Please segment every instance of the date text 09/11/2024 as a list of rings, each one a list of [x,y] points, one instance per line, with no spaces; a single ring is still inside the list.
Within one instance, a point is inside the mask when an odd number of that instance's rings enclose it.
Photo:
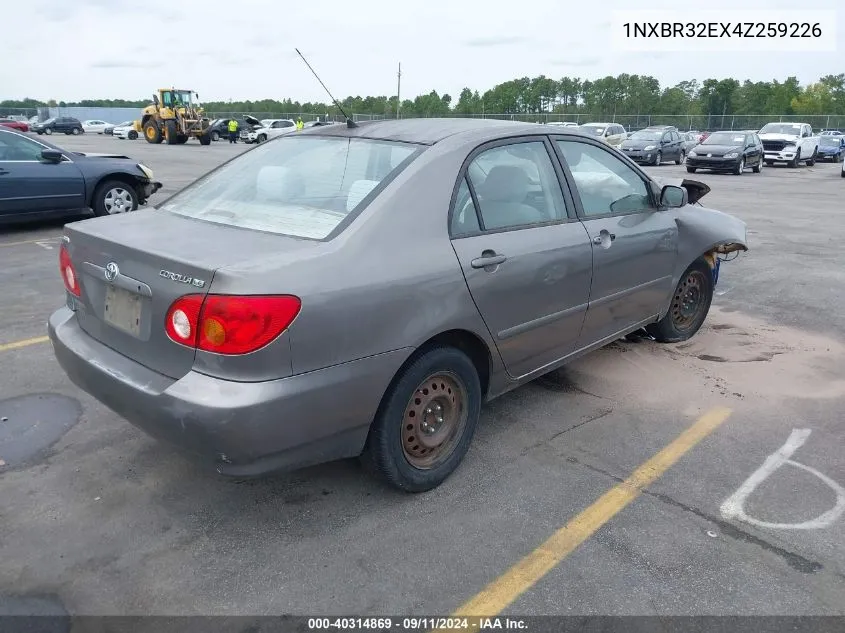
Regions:
[[[362,618],[348,617],[342,618],[308,618],[307,624],[308,630],[333,630],[366,631],[373,633],[384,631],[443,631],[506,630],[523,630],[527,628],[527,624],[523,619],[504,617],[407,617],[403,618],[367,617]]]

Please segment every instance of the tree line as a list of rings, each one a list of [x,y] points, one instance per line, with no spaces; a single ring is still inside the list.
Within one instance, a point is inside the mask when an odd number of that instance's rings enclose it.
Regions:
[[[567,77],[555,79],[544,76],[518,78],[497,85],[485,92],[464,88],[457,97],[432,91],[401,102],[398,112],[404,117],[460,116],[501,114],[520,115],[625,115],[636,114],[705,116],[751,115],[845,115],[845,73],[821,77],[818,81],[802,87],[795,76],[785,80],[759,81],[724,79],[687,80],[672,86],[663,86],[653,76],[623,74],[593,80]],[[288,98],[283,100],[267,99],[252,101],[204,102],[206,112],[292,113],[338,116],[337,107],[326,103],[302,102]],[[0,109],[33,109],[46,106],[119,107],[141,108],[149,104],[150,100],[90,99],[74,102],[27,99],[0,101]],[[395,96],[348,96],[341,103],[347,113],[390,117],[397,115],[397,100]]]

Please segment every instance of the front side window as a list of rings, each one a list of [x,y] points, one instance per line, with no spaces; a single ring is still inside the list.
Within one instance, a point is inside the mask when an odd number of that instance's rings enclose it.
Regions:
[[[590,144],[578,141],[561,140],[557,142],[572,175],[581,200],[584,213],[587,217],[629,213],[654,209],[646,182],[636,172],[619,157],[610,152]]]
[[[40,161],[41,154],[45,147],[24,136],[0,132],[0,161],[29,161],[36,162]]]
[[[468,168],[468,176],[476,193],[483,230],[493,230],[524,226],[565,219],[567,215],[560,185],[544,141],[531,141],[495,147],[484,151],[475,158]]]
[[[328,236],[347,216],[358,208],[367,195],[420,150],[417,146],[401,143],[361,139],[312,137],[286,137],[254,149],[197,181],[172,197],[162,209],[176,214],[220,224],[310,239],[322,239]]]

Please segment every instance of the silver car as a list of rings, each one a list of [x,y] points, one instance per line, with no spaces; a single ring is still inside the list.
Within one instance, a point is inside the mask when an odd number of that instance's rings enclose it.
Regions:
[[[181,448],[221,474],[242,477],[360,455],[392,485],[413,493],[434,488],[453,472],[468,450],[483,403],[633,331],[645,328],[659,342],[685,341],[706,320],[722,254],[746,249],[746,225],[738,219],[693,203],[710,189],[695,180],[661,186],[602,140],[570,129],[489,120],[413,119],[318,127],[265,143],[231,160],[170,198],[156,210],[67,224],[59,265],[67,291],[67,305],[50,316],[48,329],[58,361],[74,383],[138,427]]]

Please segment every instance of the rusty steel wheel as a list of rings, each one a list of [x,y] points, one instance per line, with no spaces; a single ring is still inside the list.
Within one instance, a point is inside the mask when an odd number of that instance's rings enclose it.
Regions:
[[[682,274],[673,294],[668,312],[660,321],[650,324],[645,328],[657,341],[667,343],[684,341],[692,337],[700,328],[704,322],[709,311],[713,296],[714,288],[713,272],[705,259],[699,258]]]
[[[402,432],[402,446],[405,457],[413,467],[424,470],[430,468],[446,459],[453,452],[458,440],[462,435],[467,420],[466,391],[458,377],[448,372],[439,372],[430,376],[419,385],[406,406]]]
[[[672,300],[671,313],[674,326],[680,333],[695,326],[696,322],[700,319],[702,310],[707,310],[706,292],[707,280],[702,270],[692,270],[687,272],[685,276],[678,285]]]
[[[362,461],[389,484],[406,492],[423,492],[437,487],[453,473],[466,455],[479,419],[483,394],[479,371],[474,362],[465,352],[452,346],[440,345],[420,351],[398,372],[384,396],[371,426],[362,455]],[[475,362],[484,362],[477,356]]]

